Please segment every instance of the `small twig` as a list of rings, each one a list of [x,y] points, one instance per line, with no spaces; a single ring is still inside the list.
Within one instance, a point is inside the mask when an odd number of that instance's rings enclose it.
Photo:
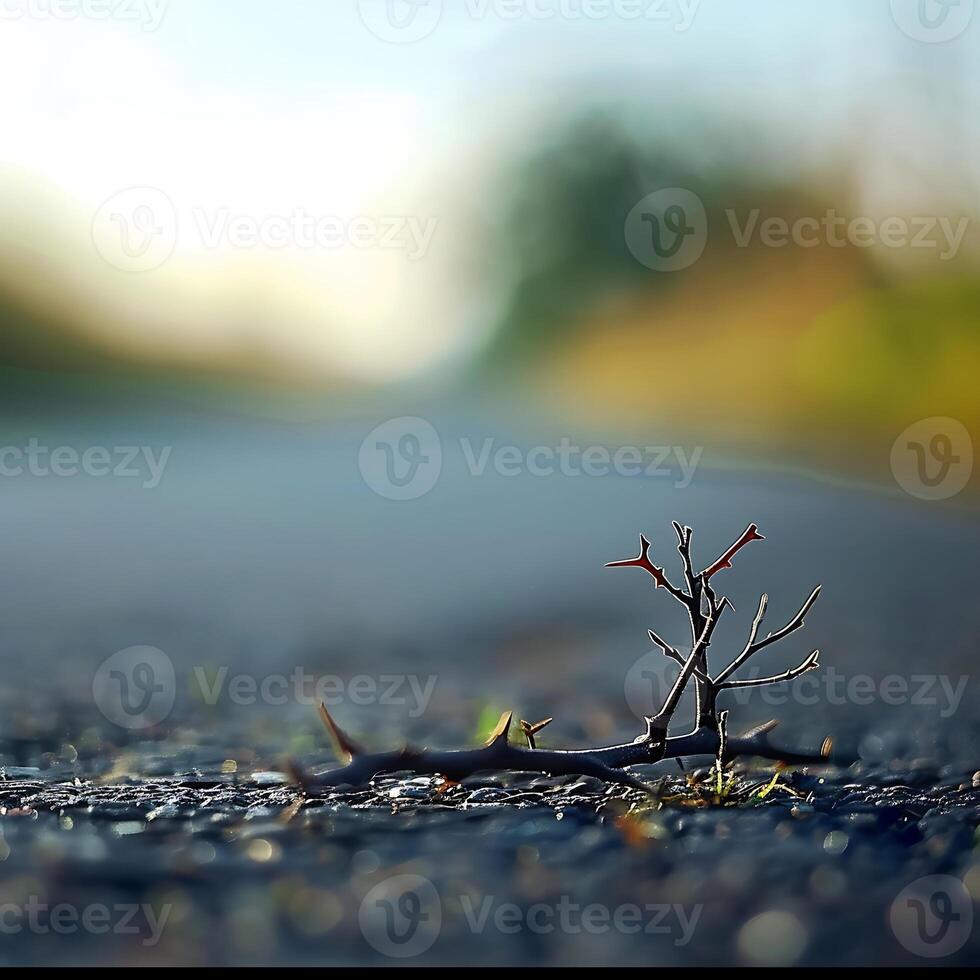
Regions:
[[[727,745],[727,727],[728,711],[722,711],[718,717],[718,723],[719,743],[716,757],[717,787],[717,795],[720,797],[723,791],[723,775]]]
[[[520,727],[522,732],[525,736],[529,749],[536,749],[535,735],[542,730],[554,720],[550,717],[533,724],[523,720],[520,721]]]
[[[724,764],[727,747],[727,720],[729,712],[726,710],[719,713],[719,740],[717,758],[720,769]]]
[[[775,675],[764,677],[730,681],[717,684],[718,689],[727,689],[751,687],[778,683],[791,680],[819,666],[819,650],[814,650],[801,664],[796,667]]]
[[[753,623],[748,641],[740,654],[713,680],[717,686],[723,682],[752,656],[763,649],[783,639],[803,626],[805,616],[820,594],[821,586],[817,585],[794,617],[783,627],[762,640],[756,640],[757,633],[766,609],[768,597],[764,594],[760,602],[759,610]]]
[[[653,631],[648,631],[656,644],[662,647],[666,656],[683,666],[685,662],[684,656],[678,651],[671,647],[664,645],[653,633]],[[710,683],[711,679],[704,671],[695,666],[695,677],[703,682]]]

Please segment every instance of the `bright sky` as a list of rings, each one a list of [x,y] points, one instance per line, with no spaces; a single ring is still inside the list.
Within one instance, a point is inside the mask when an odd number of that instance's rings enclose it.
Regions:
[[[692,96],[782,122],[788,143],[822,152],[828,140],[846,139],[856,99],[891,119],[906,118],[908,105],[890,106],[897,64],[912,73],[959,62],[975,86],[978,24],[971,24],[963,42],[920,44],[899,31],[886,0],[734,3],[729,0],[632,0],[649,14],[639,21],[617,16],[628,0],[278,0],[0,0],[0,218],[0,238],[27,234],[65,266],[66,274],[123,317],[124,342],[154,352],[168,347],[220,351],[248,341],[311,366],[378,380],[414,373],[464,348],[492,315],[492,281],[481,296],[459,278],[457,264],[481,210],[506,120],[549,98],[577,97],[583,78],[599,90]],[[413,43],[390,43],[389,3],[402,30],[427,32]]]

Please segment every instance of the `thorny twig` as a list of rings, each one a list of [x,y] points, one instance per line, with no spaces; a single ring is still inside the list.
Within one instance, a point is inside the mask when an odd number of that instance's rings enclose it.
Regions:
[[[751,541],[765,540],[754,523],[716,560],[697,573],[691,557],[692,528],[674,524],[684,576],[684,587],[675,586],[649,556],[651,542],[641,534],[639,555],[634,559],[612,562],[606,567],[641,567],[653,577],[656,588],[663,588],[686,608],[691,628],[691,650],[685,655],[650,629],[650,639],[681,668],[658,713],[645,718],[645,731],[631,742],[583,750],[538,749],[535,737],[552,719],[535,723],[519,722],[527,747],[510,743],[512,712],[505,712],[485,745],[477,749],[439,750],[409,748],[369,754],[341,730],[325,707],[320,705],[320,715],[333,741],[336,754],[347,763],[340,768],[312,776],[293,766],[294,777],[308,791],[345,785],[359,786],[379,775],[406,772],[443,777],[452,783],[479,772],[499,771],[592,776],[652,793],[653,789],[628,770],[635,766],[654,764],[666,758],[715,755],[720,772],[725,761],[740,756],[754,756],[789,763],[818,763],[827,761],[833,743],[827,738],[819,752],[784,749],[770,744],[768,736],[777,722],[768,722],[738,737],[727,733],[727,712],[717,713],[718,694],[728,689],[784,682],[818,666],[818,651],[814,651],[796,667],[764,678],[730,679],[751,656],[800,629],[821,588],[817,586],[794,617],[784,626],[760,640],[758,636],[769,598],[763,594],[743,650],[719,673],[712,677],[708,665],[708,651],[714,630],[730,600],[718,596],[709,580],[731,564],[736,554]],[[693,731],[673,737],[667,733],[682,695],[693,677],[696,693],[696,721]]]

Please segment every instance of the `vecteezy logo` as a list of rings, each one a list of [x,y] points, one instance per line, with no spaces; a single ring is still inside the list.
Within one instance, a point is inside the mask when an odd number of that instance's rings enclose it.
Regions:
[[[359,9],[361,18],[366,27],[380,39],[390,43],[403,44],[416,42],[430,35],[439,24],[442,14],[442,0],[359,0]]]
[[[116,194],[103,203],[94,216],[92,227],[93,244],[102,258],[115,268],[129,272],[146,272],[159,268],[171,257],[176,247],[178,234],[178,222],[176,210],[170,198],[161,190],[149,187],[134,187]]]
[[[906,447],[915,453],[919,479],[923,485],[932,488],[940,486],[947,478],[953,465],[961,462],[962,458],[954,452],[952,441],[947,433],[937,433],[931,437],[928,455],[923,444],[914,440],[909,440]],[[934,475],[930,474],[929,454],[938,465]]]
[[[441,901],[433,884],[426,878],[416,875],[398,875],[381,882],[370,889],[361,902],[358,919],[362,935],[375,950],[388,957],[407,958],[420,955],[430,949],[440,934],[442,918]]]
[[[683,208],[678,205],[672,205],[664,211],[662,216],[652,213],[642,213],[642,220],[649,223],[652,246],[657,256],[663,259],[667,259],[675,257],[683,246],[686,236],[695,233],[696,229],[687,223],[686,214]],[[672,236],[672,244],[666,244],[667,239],[666,232]]]
[[[442,445],[438,434],[429,421],[415,417],[401,417],[386,422],[372,430],[361,444],[358,463],[361,474],[367,485],[376,493],[388,499],[397,500],[417,499],[430,491],[438,481],[442,468]]]
[[[928,43],[944,42],[954,39],[964,32],[971,22],[974,9],[974,0],[891,0],[891,11],[894,21],[901,30],[912,39]]]
[[[104,661],[98,670],[93,681],[93,697],[98,708],[110,722],[130,730],[145,729],[158,724],[168,716],[174,705],[176,685],[173,663],[162,650],[148,646],[134,646],[115,653]]]
[[[686,189],[674,187],[659,190],[646,196],[633,207],[627,216],[624,227],[627,246],[635,258],[644,265],[656,271],[676,271],[690,266],[701,257],[707,242],[707,217],[703,203],[699,197]]]
[[[894,442],[891,452],[891,467],[896,481],[907,493],[921,499],[930,500],[946,499],[959,493],[966,485],[972,473],[973,459],[972,440],[968,431],[962,423],[952,418],[935,417],[918,421],[904,430]]]
[[[971,897],[962,881],[955,877],[946,875],[932,875],[918,879],[903,889],[891,905],[889,919],[892,930],[899,942],[910,952],[920,957],[935,958],[949,956],[961,949],[971,934],[973,922],[973,905]]]

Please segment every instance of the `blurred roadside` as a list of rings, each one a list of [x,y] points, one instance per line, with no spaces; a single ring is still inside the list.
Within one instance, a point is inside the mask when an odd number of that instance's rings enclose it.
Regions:
[[[58,13],[26,2],[12,5],[0,36],[0,83],[21,94],[0,109],[0,401],[20,419],[95,411],[124,418],[136,402],[162,409],[176,396],[216,409],[330,422],[374,406],[396,418],[421,398],[469,408],[521,406],[527,422],[640,443],[651,436],[701,447],[717,462],[808,470],[893,487],[892,447],[915,445],[936,465],[965,456],[980,436],[980,226],[977,27],[966,4],[925,19],[922,5],[900,0],[875,5],[678,2],[651,5],[642,19],[619,3],[387,3],[375,0],[329,6],[286,0],[279,15],[254,2],[133,4],[143,19],[91,16],[85,4]],[[937,442],[904,436],[910,426],[936,419]],[[980,484],[974,476],[956,499],[969,502]]]
[[[520,399],[585,428],[640,435],[655,426],[735,459],[811,468],[880,481],[889,479],[888,449],[899,432],[918,419],[949,415],[980,436],[980,392],[974,380],[980,357],[980,256],[975,211],[932,206],[890,208],[875,199],[857,158],[806,170],[771,151],[779,134],[730,125],[691,109],[668,116],[619,106],[554,119],[497,166],[485,211],[491,213],[454,259],[458,280],[482,302],[477,333],[454,341],[458,351],[401,381],[411,390],[440,390],[448,398]],[[336,410],[336,397],[383,396],[376,380],[354,375],[339,361],[305,359],[283,340],[291,327],[276,294],[255,293],[283,334],[249,329],[263,314],[228,279],[210,300],[194,306],[191,279],[171,307],[149,292],[136,330],[113,293],[99,294],[99,278],[72,280],[61,249],[41,239],[16,252],[7,241],[0,266],[0,364],[7,407],[53,404],[110,386],[120,400],[180,384],[213,399],[229,386],[237,398],[286,399],[313,417]],[[684,214],[696,255],[659,258],[653,236],[675,215]],[[176,336],[193,334],[193,317],[216,318],[238,326],[214,342],[176,343],[167,320],[190,315]],[[386,343],[380,339],[365,350],[383,361]],[[949,187],[949,200],[960,199],[965,188]]]

